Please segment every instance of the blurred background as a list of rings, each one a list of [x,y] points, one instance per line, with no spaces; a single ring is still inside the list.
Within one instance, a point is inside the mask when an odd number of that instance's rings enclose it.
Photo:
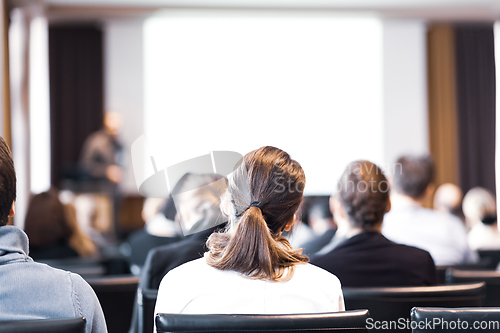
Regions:
[[[131,159],[152,163],[149,156],[131,156],[131,145],[145,133],[156,170],[216,150],[231,150],[242,154],[266,144],[286,150],[303,165],[307,176],[306,195],[313,196],[330,195],[345,164],[355,159],[370,159],[391,174],[396,157],[404,153],[432,153],[436,163],[436,184],[457,183],[464,193],[478,185],[495,192],[495,37],[500,44],[500,28],[494,24],[500,17],[500,2],[493,0],[271,0],[263,1],[165,0],[11,0],[1,0],[2,112],[0,131],[13,150],[18,179],[15,225],[23,227],[31,195],[56,187],[63,202],[74,204],[82,230],[103,235],[104,241],[123,239],[131,232],[145,226],[141,213],[145,199],[139,195]]]

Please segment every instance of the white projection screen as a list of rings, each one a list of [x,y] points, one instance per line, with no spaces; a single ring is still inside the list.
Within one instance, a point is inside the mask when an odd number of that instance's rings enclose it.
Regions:
[[[270,11],[213,11],[169,10],[147,19],[144,26],[145,92],[145,135],[158,169],[216,150],[230,150],[244,154],[264,145],[276,146],[286,151],[303,166],[306,174],[306,194],[313,195],[331,194],[338,178],[348,162],[358,159],[367,159],[380,164],[383,156],[382,67],[382,23],[376,18],[349,18],[317,13],[282,13]]]

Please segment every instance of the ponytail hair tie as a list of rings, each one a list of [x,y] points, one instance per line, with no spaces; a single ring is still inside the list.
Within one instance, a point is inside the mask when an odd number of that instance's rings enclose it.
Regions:
[[[263,206],[261,202],[255,201],[256,202],[252,202],[249,207],[245,209],[245,210],[238,214],[236,214],[236,217],[241,217],[242,214],[247,210],[252,207],[258,207],[261,211],[262,212],[263,207],[261,206]]]
[[[258,207],[262,212],[263,206],[262,208],[262,203],[257,201],[253,202],[252,202],[248,208],[254,207]]]

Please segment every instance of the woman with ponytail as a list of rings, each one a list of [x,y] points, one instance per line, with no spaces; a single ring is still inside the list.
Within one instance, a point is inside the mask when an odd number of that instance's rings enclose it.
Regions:
[[[302,249],[294,249],[280,233],[290,230],[294,223],[296,210],[302,202],[305,177],[302,167],[285,152],[277,148],[266,146],[246,154],[241,164],[228,177],[228,189],[222,199],[221,209],[228,219],[227,228],[222,232],[212,234],[206,244],[208,249],[203,258],[189,262],[171,271],[163,278],[159,290],[155,313],[175,313],[206,314],[211,313],[270,314],[330,312],[345,310],[340,282],[334,275],[307,263],[309,257],[302,255]]]

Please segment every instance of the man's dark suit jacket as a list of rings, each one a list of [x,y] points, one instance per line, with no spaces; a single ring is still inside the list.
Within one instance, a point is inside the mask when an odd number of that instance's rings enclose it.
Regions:
[[[393,243],[378,232],[365,232],[347,239],[330,252],[322,256],[312,258],[311,263],[332,273],[339,278],[343,287],[377,287],[400,286],[422,286],[433,285],[437,283],[437,277],[435,265],[432,258],[428,252],[414,247]]]
[[[303,252],[302,253],[310,257],[312,256],[318,252],[324,247],[330,243],[336,232],[336,229],[330,229],[326,231],[321,235],[316,237],[306,243],[302,245]]]

